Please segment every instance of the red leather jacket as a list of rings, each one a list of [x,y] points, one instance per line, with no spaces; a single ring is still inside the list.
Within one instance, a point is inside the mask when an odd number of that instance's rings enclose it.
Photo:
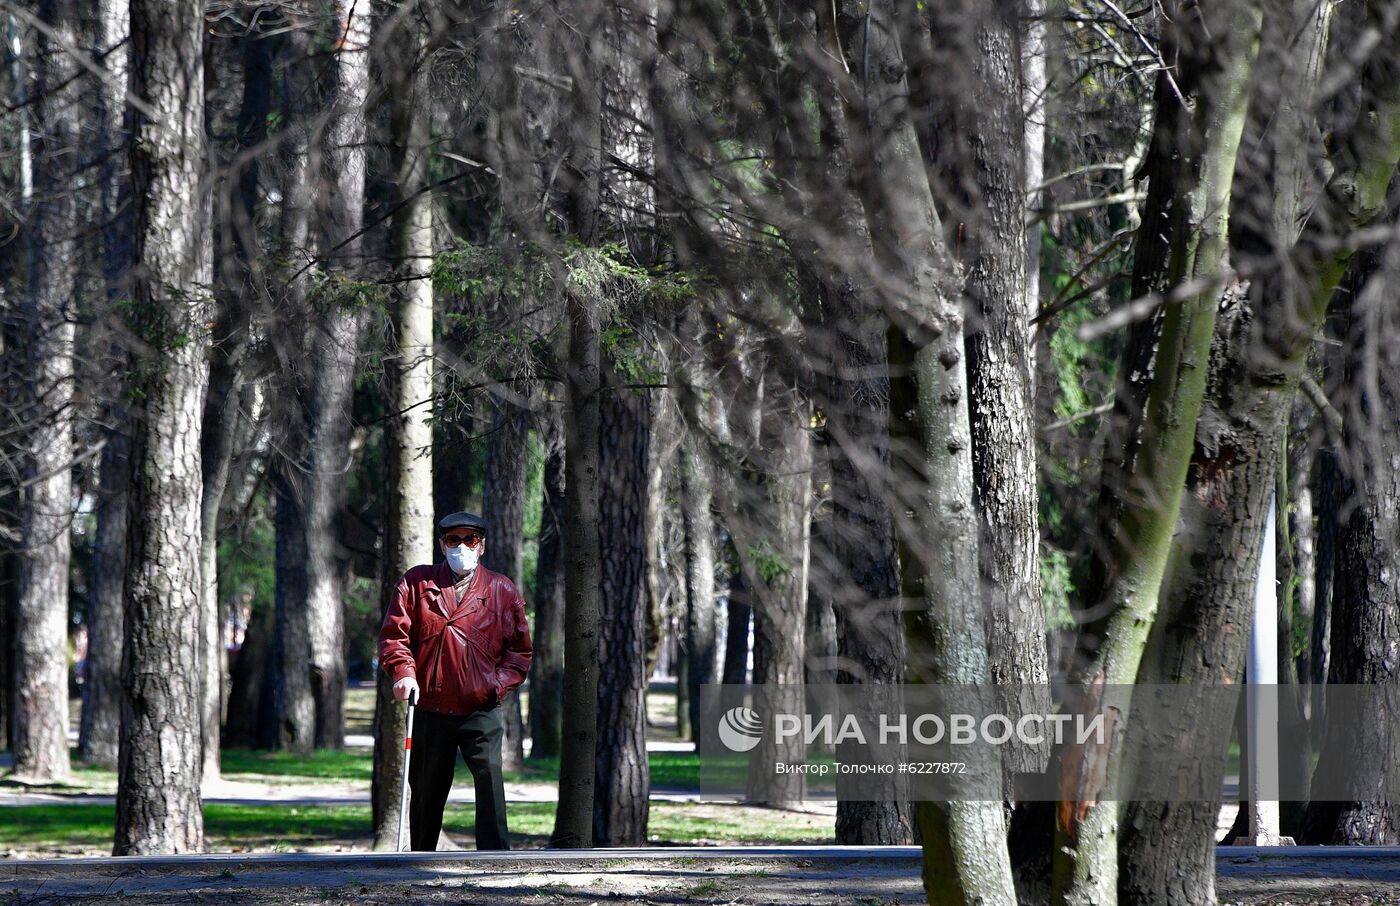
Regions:
[[[446,562],[411,568],[398,582],[380,631],[380,664],[394,681],[413,676],[419,684],[418,707],[440,714],[466,715],[492,706],[525,681],[532,658],[532,644],[521,594],[511,580],[478,564],[460,602],[456,600],[452,573]]]

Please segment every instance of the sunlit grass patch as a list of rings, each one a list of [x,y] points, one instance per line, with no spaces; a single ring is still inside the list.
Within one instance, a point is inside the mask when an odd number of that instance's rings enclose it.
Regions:
[[[293,851],[334,844],[370,847],[371,815],[368,805],[330,806],[211,804],[204,806],[206,848],[213,853],[258,850]],[[649,842],[678,845],[760,844],[765,843],[830,843],[834,839],[830,817],[797,811],[722,803],[654,802],[650,806],[648,829]],[[0,847],[33,851],[56,849],[107,850],[112,844],[115,822],[115,806],[102,804],[46,805],[0,808]],[[544,846],[553,830],[555,802],[510,803],[507,820],[517,846]],[[444,812],[444,830],[469,846],[475,833],[475,810],[471,804],[452,805]]]
[[[648,842],[675,845],[763,844],[768,843],[821,844],[834,842],[834,832],[830,816],[791,810],[721,803],[653,802],[649,805]],[[524,836],[532,845],[544,845],[553,831],[555,802],[530,802],[509,804],[508,819],[511,834]],[[475,818],[473,807],[453,805],[445,812],[444,827],[450,834],[474,834]]]
[[[373,772],[373,754],[367,750],[321,750],[305,755],[286,752],[240,749],[225,749],[221,754],[221,765],[224,776],[233,779],[238,775],[259,775],[283,778],[305,778],[319,780],[350,780],[370,782]]]

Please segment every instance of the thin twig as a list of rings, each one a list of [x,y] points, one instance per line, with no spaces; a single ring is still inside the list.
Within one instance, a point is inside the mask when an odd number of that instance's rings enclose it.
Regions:
[[[1344,416],[1332,405],[1325,392],[1310,375],[1304,374],[1300,380],[1300,388],[1309,401],[1324,419],[1331,434],[1336,438],[1343,438]]]
[[[1111,0],[1101,0],[1139,41],[1143,46],[1157,61],[1173,92],[1184,107],[1190,107],[1159,50],[1141,33],[1128,16],[1123,13]]]

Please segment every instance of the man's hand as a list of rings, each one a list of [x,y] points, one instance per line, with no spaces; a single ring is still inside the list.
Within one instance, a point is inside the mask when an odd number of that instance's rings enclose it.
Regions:
[[[393,687],[393,693],[396,700],[407,701],[412,693],[416,702],[418,695],[418,685],[415,678],[411,677],[404,677],[395,683]]]

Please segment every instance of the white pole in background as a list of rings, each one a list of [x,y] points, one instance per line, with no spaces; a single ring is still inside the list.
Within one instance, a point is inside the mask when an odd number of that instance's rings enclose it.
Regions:
[[[1246,711],[1247,757],[1246,771],[1249,813],[1248,837],[1236,839],[1236,844],[1274,846],[1293,842],[1280,837],[1278,721],[1278,594],[1276,574],[1276,497],[1270,496],[1258,571],[1247,668]]]

